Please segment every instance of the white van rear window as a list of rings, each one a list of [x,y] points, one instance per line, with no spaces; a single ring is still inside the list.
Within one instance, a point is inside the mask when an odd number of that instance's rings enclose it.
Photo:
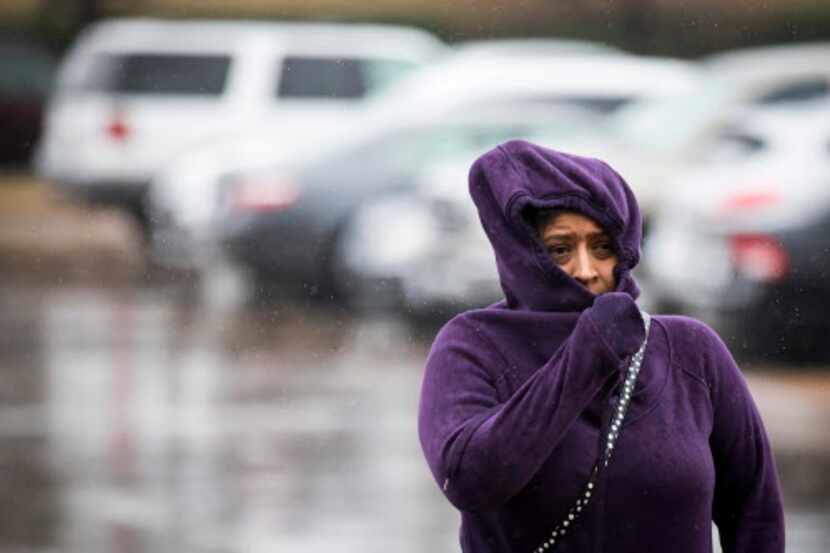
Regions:
[[[134,94],[220,95],[224,91],[231,63],[230,57],[222,55],[133,53],[124,55],[106,54],[99,55],[79,84],[79,88],[87,91]]]

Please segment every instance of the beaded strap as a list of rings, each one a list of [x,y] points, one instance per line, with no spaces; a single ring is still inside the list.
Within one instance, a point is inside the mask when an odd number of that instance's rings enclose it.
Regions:
[[[593,467],[588,481],[575,505],[570,508],[566,517],[556,525],[548,538],[534,550],[534,553],[542,553],[554,547],[567,533],[589,503],[595,488],[600,471],[608,465],[613,453],[615,443],[622,429],[622,425],[641,366],[648,339],[651,319],[647,312],[640,310],[645,326],[645,338],[641,346],[633,356],[627,370],[622,390],[615,404],[606,439],[604,451]]]

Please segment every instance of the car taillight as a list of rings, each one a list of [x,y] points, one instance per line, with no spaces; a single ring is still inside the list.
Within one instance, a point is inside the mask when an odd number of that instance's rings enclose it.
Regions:
[[[108,137],[117,142],[123,142],[128,139],[131,131],[129,127],[120,115],[116,115],[108,122],[105,128],[105,131]]]
[[[755,210],[768,208],[779,203],[781,199],[778,193],[768,190],[760,190],[752,192],[746,192],[733,195],[728,197],[721,207],[719,215],[722,217],[728,217],[736,215],[740,215]]]
[[[231,189],[229,205],[232,209],[240,211],[255,211],[259,212],[278,211],[289,207],[294,204],[299,196],[299,188],[288,180],[272,180],[248,179],[236,183]]]
[[[750,234],[740,234],[730,237],[730,248],[733,262],[737,271],[744,276],[753,280],[767,282],[781,281],[789,272],[789,257],[781,242],[770,236]]]

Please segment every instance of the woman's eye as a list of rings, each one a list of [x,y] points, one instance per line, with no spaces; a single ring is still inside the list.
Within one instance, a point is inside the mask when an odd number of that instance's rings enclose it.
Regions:
[[[609,242],[601,242],[594,246],[595,255],[601,258],[606,258],[611,256],[614,254],[614,250]]]
[[[547,248],[549,253],[554,260],[558,261],[566,259],[570,253],[570,247],[566,245],[552,245]]]

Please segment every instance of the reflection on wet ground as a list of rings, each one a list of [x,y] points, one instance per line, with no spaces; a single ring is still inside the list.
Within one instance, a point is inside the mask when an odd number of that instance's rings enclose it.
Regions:
[[[179,302],[163,289],[28,288],[17,286],[2,289],[0,328],[3,340],[0,433],[3,468],[0,485],[17,502],[10,516],[0,517],[0,549],[26,548],[94,552],[322,550],[332,548],[366,551],[450,551],[455,543],[456,517],[439,496],[422,461],[415,436],[414,418],[424,345],[396,320],[354,320],[342,313],[287,307],[212,311]]]
[[[437,491],[424,465],[415,433],[415,414],[422,364],[429,342],[401,321],[390,318],[356,318],[342,312],[288,304],[257,307],[233,304],[214,306],[182,300],[179,290],[164,285],[120,286],[48,285],[18,281],[0,286],[0,489],[9,500],[0,521],[0,551],[59,551],[131,553],[169,552],[294,551],[428,552],[457,551],[457,516]],[[790,551],[806,553],[830,550],[828,510],[814,502],[789,505]]]

